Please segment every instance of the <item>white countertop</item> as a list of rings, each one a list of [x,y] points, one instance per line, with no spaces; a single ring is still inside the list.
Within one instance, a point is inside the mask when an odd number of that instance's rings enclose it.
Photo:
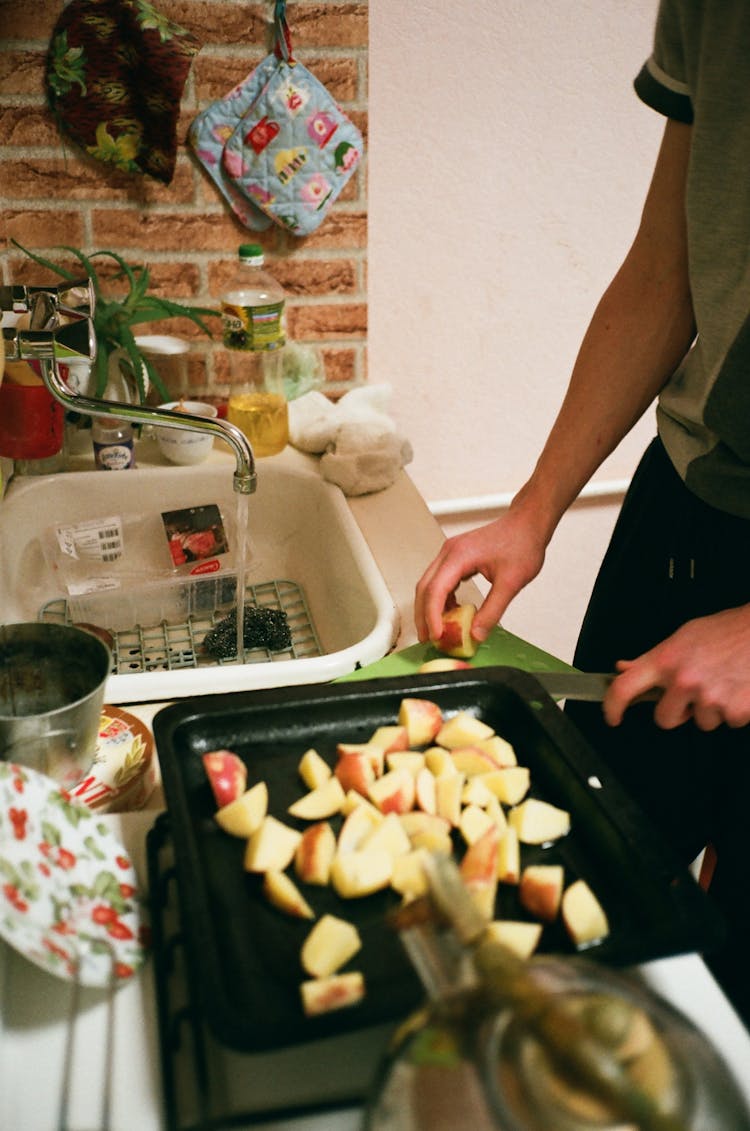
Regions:
[[[85,990],[73,1035],[71,1066],[71,1096],[67,1131],[89,1131],[104,1126],[101,1112],[105,1078],[110,1080],[111,1108],[109,1131],[163,1131],[161,1076],[154,999],[153,965],[149,962],[135,978],[118,990],[113,1002],[114,1040],[111,1073],[107,1074],[104,1049],[109,1014],[105,995],[101,991]],[[0,943],[0,1128],[16,1131],[52,1131],[59,1126],[59,1105],[69,1030],[70,987],[26,961],[5,945]],[[381,569],[402,620],[398,648],[414,641],[412,610],[414,584],[442,541],[441,530],[408,477],[403,472],[392,487],[378,494],[349,500],[352,510]],[[699,956],[689,955],[652,962],[639,969],[645,980],[707,1033],[726,1058],[750,1100],[750,1037]],[[342,1045],[263,1056],[253,1062],[256,1081],[263,1082],[267,1102],[283,1102],[305,1085],[305,1072],[312,1079],[341,1077],[342,1086],[358,1078],[368,1082],[384,1046],[387,1028],[346,1039]],[[145,836],[162,805],[159,787],[143,812],[105,816],[134,860],[142,885],[146,885]],[[360,1110],[349,1109],[268,1125],[286,1131],[353,1131],[360,1126]],[[127,708],[149,724],[161,704],[140,704]],[[233,1084],[249,1076],[245,1057],[233,1074]],[[471,599],[475,592],[470,584],[462,590],[462,599]]]

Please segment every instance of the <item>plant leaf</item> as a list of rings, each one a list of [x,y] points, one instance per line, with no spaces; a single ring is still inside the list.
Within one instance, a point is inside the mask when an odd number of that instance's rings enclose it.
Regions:
[[[66,269],[58,266],[39,254],[33,252],[26,248],[13,238],[11,238],[11,243],[38,264],[52,271],[62,278],[70,282],[75,281],[76,276]]]

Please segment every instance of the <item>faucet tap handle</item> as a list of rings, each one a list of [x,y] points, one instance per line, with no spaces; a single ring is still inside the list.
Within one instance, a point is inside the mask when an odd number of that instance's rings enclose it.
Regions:
[[[75,321],[50,329],[19,329],[15,327],[3,327],[3,334],[7,355],[12,360],[42,360],[65,359],[72,353],[92,360],[96,358],[97,345],[93,322],[88,317],[78,317]]]
[[[70,280],[58,285],[40,286],[14,285],[0,286],[0,310],[4,310],[22,313],[31,309],[37,295],[47,295],[54,307],[77,312],[83,315],[92,316],[95,308],[95,293],[93,281],[89,276],[78,280]]]

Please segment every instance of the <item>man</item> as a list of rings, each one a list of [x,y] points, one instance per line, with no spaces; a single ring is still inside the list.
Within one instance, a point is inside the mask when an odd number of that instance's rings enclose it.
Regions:
[[[492,585],[475,619],[473,635],[481,641],[520,589],[537,575],[558,522],[591,475],[656,399],[657,434],[635,474],[592,595],[574,659],[579,668],[619,671],[601,708],[569,705],[576,723],[689,862],[706,842],[716,846],[718,861],[710,891],[730,921],[730,944],[709,962],[745,1020],[750,1019],[750,978],[745,969],[750,940],[744,838],[750,791],[750,633],[750,189],[750,6],[739,0],[661,0],[653,54],[635,81],[637,95],[667,118],[663,138],[636,237],[622,265],[598,305],[579,352],[563,404],[531,476],[505,514],[491,524],[447,541],[416,587],[415,620],[421,640],[437,633],[445,602],[461,580],[480,572]],[[640,693],[654,686],[664,689],[657,706],[631,705]]]

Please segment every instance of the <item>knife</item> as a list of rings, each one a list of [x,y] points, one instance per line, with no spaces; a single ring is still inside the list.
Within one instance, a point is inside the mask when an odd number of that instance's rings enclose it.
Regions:
[[[552,698],[594,702],[601,702],[612,682],[616,677],[616,673],[594,673],[547,671],[536,671],[528,673],[534,677]],[[655,686],[640,695],[633,701],[638,702],[659,700],[663,690]]]

